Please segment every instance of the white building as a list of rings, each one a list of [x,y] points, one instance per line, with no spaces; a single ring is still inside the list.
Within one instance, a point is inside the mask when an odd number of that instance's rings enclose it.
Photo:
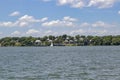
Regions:
[[[42,44],[41,40],[36,40],[35,43],[35,45],[41,45]]]

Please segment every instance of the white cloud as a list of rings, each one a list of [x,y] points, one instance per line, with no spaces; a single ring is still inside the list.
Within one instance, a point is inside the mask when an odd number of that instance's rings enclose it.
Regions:
[[[0,26],[3,27],[13,27],[17,26],[20,27],[24,27],[28,26],[32,24],[44,22],[45,21],[49,19],[47,17],[40,19],[35,19],[33,16],[25,15],[23,16],[19,18],[17,18],[19,19],[14,22],[9,21],[5,22],[0,22]]]
[[[116,25],[112,24],[106,23],[102,21],[98,21],[94,23],[93,22],[92,27],[114,27]]]
[[[47,21],[48,19],[48,17],[45,17],[41,19],[41,22]]]
[[[17,36],[21,34],[21,32],[17,31],[13,31],[15,32],[11,33],[11,35],[17,35]]]
[[[104,29],[100,30],[92,29],[91,30],[85,29],[79,29],[77,30],[73,30],[68,33],[71,35],[101,35],[99,36],[103,35],[107,35],[111,34],[110,30],[108,33],[108,31]]]
[[[92,24],[93,27],[104,27],[108,25],[109,24],[105,24],[105,23],[101,21],[98,21]]]
[[[7,22],[0,22],[0,26],[3,27],[10,27],[15,26],[15,23],[9,21]]]
[[[12,13],[8,16],[19,16],[20,14],[20,12],[16,11]]]
[[[35,19],[33,16],[25,15],[19,18],[20,23],[21,22],[41,22],[41,20],[39,19]]]
[[[76,18],[72,18],[69,16],[67,16],[63,18],[63,21],[72,21],[73,22],[78,20]]]
[[[89,4],[88,5],[89,7],[94,6],[98,7],[99,8],[105,8],[112,7],[117,0],[90,0]]]
[[[74,21],[75,22],[78,20],[74,18],[73,18],[66,16],[68,17],[65,17],[61,20],[54,20],[47,22],[42,23],[42,26],[53,26],[51,27],[56,26],[57,26],[66,27],[64,26],[70,27],[74,27],[75,25]]]
[[[79,30],[74,30],[70,32],[70,35],[75,35],[80,34],[84,34],[86,32],[82,29],[77,29]]]
[[[77,8],[81,8],[85,6],[85,2],[84,4],[83,0],[58,0],[58,3],[61,5],[67,5],[68,4],[72,7]]]
[[[29,23],[27,22],[18,22],[18,24],[20,27],[24,27],[29,25]]]
[[[85,22],[80,24],[80,27],[93,27],[96,28],[94,27],[98,28],[96,27],[108,28],[117,26],[117,24],[112,23],[108,23],[101,21],[97,21],[93,23],[91,23]]]
[[[52,0],[42,0],[45,2],[50,2]]]
[[[38,34],[40,32],[37,30],[33,29],[29,29],[26,33],[27,35],[31,35]]]
[[[73,27],[74,26],[73,22],[62,21],[58,20],[54,20],[52,21],[43,23],[42,26],[62,26],[60,27],[66,26]]]
[[[77,8],[90,7],[95,6],[93,7],[102,8],[107,8],[112,7],[115,3],[120,1],[120,0],[58,0],[58,4],[61,5],[70,5],[72,7]]]
[[[45,36],[48,35],[46,36],[51,35],[58,35],[58,32],[52,31],[53,30],[49,30],[45,31],[42,33],[44,37]]]
[[[118,11],[118,14],[120,14],[120,11]]]
[[[43,23],[42,26],[60,26],[61,22],[60,20],[54,20],[52,21]]]
[[[18,26],[23,27],[28,26],[34,23],[40,23],[41,21],[41,19],[35,19],[33,16],[25,15],[21,17],[14,23]]]
[[[79,26],[84,27],[90,27],[92,25],[86,22],[83,23]]]
[[[24,36],[37,36],[35,37],[43,36],[54,35],[58,35],[58,32],[50,30],[38,30],[34,29],[30,29],[24,33]]]
[[[109,32],[106,30],[98,30],[92,29],[94,30],[90,30],[87,32],[91,35],[107,35],[111,34],[110,30]]]

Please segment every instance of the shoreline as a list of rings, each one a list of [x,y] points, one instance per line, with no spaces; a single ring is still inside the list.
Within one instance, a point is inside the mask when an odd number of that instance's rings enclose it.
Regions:
[[[108,45],[110,46],[106,45],[98,45],[92,46],[86,45],[88,46],[0,46],[1,47],[111,47],[112,46],[119,47],[120,45]]]

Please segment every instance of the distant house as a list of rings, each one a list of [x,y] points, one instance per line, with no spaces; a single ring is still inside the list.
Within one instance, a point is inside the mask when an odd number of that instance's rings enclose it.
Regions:
[[[36,47],[37,46],[43,45],[42,44],[41,40],[36,40],[35,43]]]
[[[54,42],[52,40],[48,40],[48,42]]]
[[[71,44],[74,44],[74,41],[73,40],[69,40],[70,45]]]
[[[80,37],[80,41],[83,41],[85,39],[81,38]]]
[[[68,40],[67,38],[64,42],[65,45],[72,45],[76,43],[72,40]]]
[[[66,39],[64,42],[64,44],[69,44],[69,40]]]

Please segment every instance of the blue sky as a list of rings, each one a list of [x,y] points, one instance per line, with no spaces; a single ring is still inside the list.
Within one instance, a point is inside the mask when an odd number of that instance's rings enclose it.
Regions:
[[[99,36],[108,35],[120,35],[120,0],[1,0],[0,3],[0,37],[13,36],[20,36],[18,37],[25,36],[36,36],[34,37],[49,35],[63,35],[61,34],[76,35],[78,34],[83,35],[101,35]]]

